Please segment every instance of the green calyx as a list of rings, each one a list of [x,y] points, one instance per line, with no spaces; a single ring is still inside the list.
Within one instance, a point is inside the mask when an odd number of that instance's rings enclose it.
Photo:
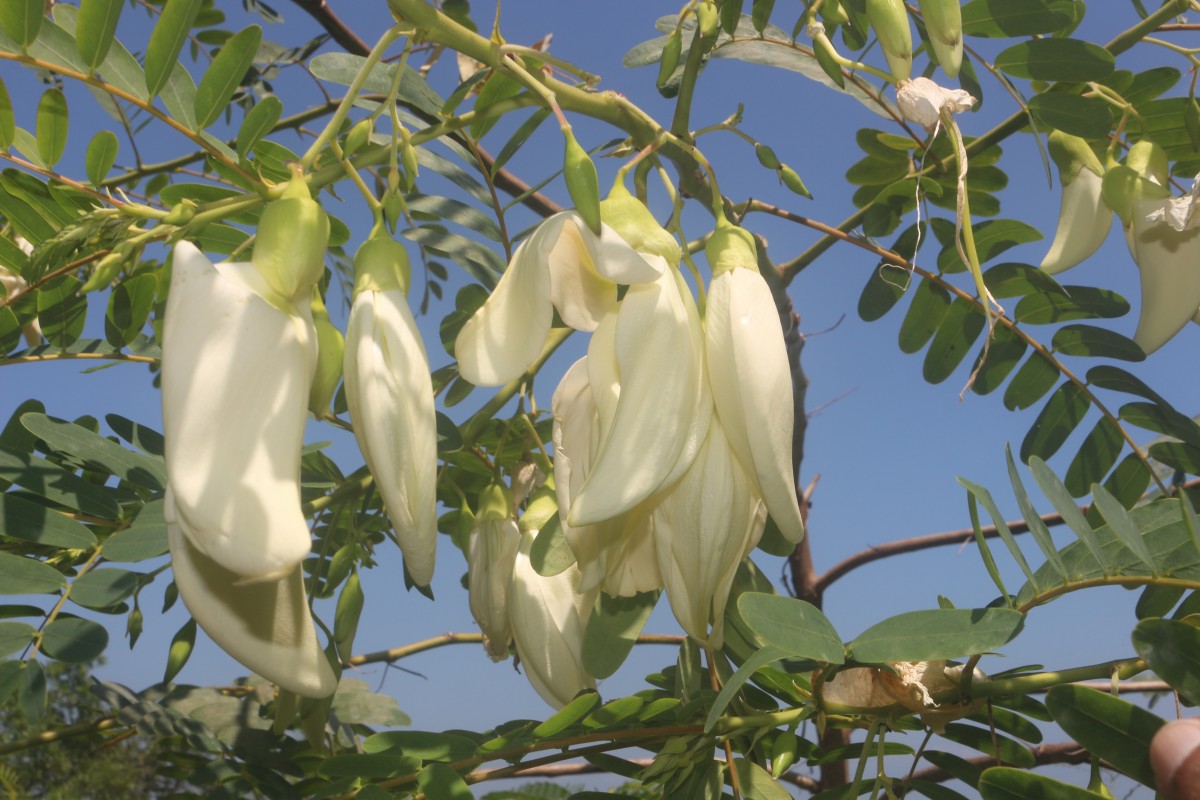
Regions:
[[[406,248],[381,229],[376,229],[372,236],[360,246],[354,258],[355,276],[354,295],[367,291],[381,291],[399,290],[406,294],[411,283],[411,268]]]
[[[1059,169],[1061,182],[1064,186],[1070,184],[1079,174],[1082,169],[1087,169],[1099,177],[1103,177],[1105,170],[1101,162],[1087,142],[1082,138],[1054,130],[1048,135],[1048,147],[1050,155]]]
[[[672,265],[678,264],[681,257],[681,250],[675,238],[661,226],[644,204],[630,193],[624,183],[623,177],[619,174],[608,195],[600,204],[601,216],[605,224],[612,228],[636,251],[660,256]]]
[[[313,199],[304,180],[297,174],[292,178],[280,199],[270,202],[261,215],[250,260],[270,288],[288,302],[297,303],[304,301],[323,274],[325,251],[328,244],[330,223],[320,204]]]
[[[757,250],[753,236],[747,231],[730,223],[724,216],[719,216],[716,227],[705,246],[705,253],[713,276],[738,268],[747,268],[757,271]]]
[[[601,218],[598,179],[596,168],[589,155],[576,140],[570,127],[562,128],[565,141],[565,146],[563,174],[572,201],[577,211],[594,234],[599,235]]]
[[[343,372],[344,337],[341,332],[331,321],[327,309],[323,302],[318,288],[314,286],[312,291],[311,310],[317,336],[318,350],[317,364],[309,395],[309,409],[316,419],[323,419],[329,414],[331,402]]]
[[[480,521],[501,521],[512,517],[512,496],[510,490],[501,483],[493,482],[486,487],[480,494],[478,509],[476,519]]]
[[[546,483],[534,490],[526,504],[525,510],[521,516],[519,526],[523,532],[532,531],[540,531],[558,511],[557,497],[552,479],[548,479]]]
[[[1129,226],[1138,203],[1145,200],[1162,200],[1171,196],[1166,184],[1168,161],[1162,149],[1153,143],[1144,140],[1130,147],[1125,164],[1110,166],[1103,177],[1101,192],[1104,203],[1117,214],[1125,226]]]

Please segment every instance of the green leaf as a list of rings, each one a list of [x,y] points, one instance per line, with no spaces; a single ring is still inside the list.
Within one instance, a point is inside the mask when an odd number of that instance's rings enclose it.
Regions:
[[[1036,584],[1033,571],[1030,567],[1005,520],[989,491],[985,488],[960,476],[955,479],[975,498],[981,503],[988,512],[996,528],[998,533],[1021,570],[1029,581]],[[977,532],[976,539],[981,542],[985,541]]]
[[[151,98],[159,94],[167,84],[176,68],[187,72],[179,62],[180,54],[203,3],[203,0],[167,0],[150,36],[145,55],[145,67],[146,87]]]
[[[379,780],[402,774],[410,774],[420,768],[420,763],[417,759],[402,755],[387,753],[349,753],[329,757],[320,762],[317,770],[320,775],[333,778],[342,777],[353,777],[365,780]],[[363,797],[360,792],[357,797]]]
[[[1061,30],[1072,24],[1075,18],[1074,6],[1071,0],[971,0],[961,7],[963,33],[970,36],[994,38],[1006,38],[1051,33]]]
[[[1169,405],[1163,398],[1140,379],[1120,367],[1109,365],[1095,366],[1087,372],[1086,379],[1089,384],[1102,388],[1139,396],[1164,406]]]
[[[1063,286],[1061,292],[1032,294],[1022,298],[1014,311],[1014,319],[1024,324],[1049,324],[1080,319],[1105,318],[1118,318],[1129,312],[1129,304],[1122,296],[1109,290],[1084,286]]]
[[[254,145],[264,136],[273,130],[281,115],[283,108],[282,104],[274,95],[268,95],[258,102],[246,115],[239,129],[236,140],[236,150],[239,156],[245,157],[251,152]]]
[[[987,729],[961,723],[949,723],[942,734],[946,739],[998,758],[1005,763],[1029,770],[1035,766],[1036,760],[1033,754],[1027,747],[1012,739]]]
[[[47,507],[11,493],[0,494],[0,536],[41,545],[70,549],[85,549],[94,545],[96,541],[92,533],[83,525]]]
[[[45,5],[43,0],[5,0],[0,6],[0,28],[23,49],[32,44],[37,37],[43,21]]]
[[[1149,746],[1154,734],[1165,723],[1159,717],[1139,707],[1106,693],[1080,686],[1063,685],[1050,688],[1046,698],[1046,704],[1055,720],[1065,732],[1096,756],[1107,761],[1123,773],[1151,788],[1155,787],[1155,780],[1149,757]]]
[[[1007,767],[994,767],[985,771],[979,781],[978,789],[983,800],[1103,800],[1109,796],[1096,793],[1033,772]]]
[[[535,110],[531,116],[521,124],[495,156],[491,169],[493,178],[518,151],[548,117],[551,113],[549,109],[540,108]]]
[[[78,52],[85,63],[94,70],[104,62],[112,45],[122,9],[125,4],[124,0],[81,0],[78,15],[78,22],[75,28],[75,35]]]
[[[401,710],[394,697],[374,692],[362,681],[344,677],[339,684],[338,691],[333,700],[331,710],[336,717],[348,723],[362,725],[403,726],[411,725],[411,718]]]
[[[99,657],[108,644],[108,632],[103,626],[90,620],[60,616],[46,627],[42,633],[42,651],[58,660],[71,663],[87,663]]]
[[[989,546],[981,528],[978,511],[978,501],[975,495],[968,490],[968,512],[971,523],[973,536],[986,570],[999,591],[1002,598],[1009,598],[1009,593],[1004,584]]]
[[[1004,406],[1011,411],[1021,410],[1030,407],[1048,392],[1058,380],[1059,374],[1057,367],[1034,351],[1017,372],[1006,389],[1003,399]]]
[[[1022,442],[1020,453],[1021,460],[1027,462],[1032,457],[1049,458],[1058,450],[1086,415],[1091,405],[1091,400],[1087,392],[1072,382],[1064,382],[1050,397]]]
[[[515,97],[523,91],[522,83],[502,72],[494,71],[480,89],[476,97],[474,108],[475,113],[481,117],[471,124],[469,130],[472,138],[481,141],[486,134],[499,120],[499,116],[489,117],[484,113],[489,108],[497,103]]]
[[[1133,645],[1139,656],[1147,661],[1151,670],[1175,689],[1189,705],[1195,705],[1200,699],[1200,629],[1192,625],[1169,619],[1150,618],[1140,621],[1132,633]]]
[[[346,86],[351,85],[359,74],[366,60],[363,56],[335,52],[316,55],[307,66],[317,78]],[[406,66],[401,80],[398,94],[399,98],[412,104],[415,108],[433,118],[439,118],[443,101],[416,71]],[[397,64],[377,64],[370,72],[361,88],[362,92],[385,94],[389,93]],[[420,153],[426,148],[418,148]]]
[[[533,737],[539,739],[552,737],[557,735],[579,722],[593,710],[600,701],[600,695],[592,689],[581,693],[555,714],[534,728],[532,732]]]
[[[492,217],[465,203],[445,197],[417,194],[406,198],[410,210],[416,219],[424,221],[434,221],[443,220],[455,223],[498,242],[503,239],[500,229]]]
[[[1076,82],[1098,81],[1112,73],[1115,63],[1113,55],[1100,46],[1084,40],[1065,38],[1032,39],[1012,46],[997,55],[993,65],[998,69],[1015,77],[1034,80]]]
[[[75,580],[71,585],[70,600],[86,608],[102,610],[115,606],[133,594],[137,589],[144,574],[123,569],[109,568],[93,569]]]
[[[78,425],[32,412],[23,416],[21,420],[26,429],[43,439],[51,449],[67,453],[133,484],[156,491],[161,491],[165,486],[165,468],[161,460],[131,451],[109,440]]]
[[[0,657],[9,655],[19,651],[28,645],[32,640],[36,630],[33,626],[23,622],[0,622]],[[0,690],[0,705],[4,702],[3,692]]]
[[[947,752],[927,749],[924,753],[924,759],[943,770],[956,779],[960,781],[975,789],[983,772],[982,768],[955,754]]]
[[[789,655],[835,665],[844,663],[844,648],[840,637],[830,621],[815,606],[802,600],[757,592],[746,592],[738,598],[737,607],[744,621],[765,645],[776,647]]]
[[[79,293],[80,283],[73,275],[62,275],[43,286],[37,295],[38,318],[41,324],[43,334],[51,345],[62,348],[68,347],[76,341],[83,332],[87,307],[87,299]]]
[[[628,656],[659,599],[660,591],[640,593],[632,597],[612,597],[606,593],[601,593],[598,601],[592,609],[590,618],[585,628],[582,646],[582,663],[588,674],[598,679],[606,678],[614,674]]]
[[[155,302],[159,280],[155,274],[144,273],[126,280],[116,285],[111,292],[105,318],[105,338],[116,347],[123,347],[137,337],[144,327]]]
[[[54,594],[66,585],[66,578],[55,569],[37,560],[0,551],[0,595],[45,594]]]
[[[743,797],[749,800],[791,800],[792,795],[786,790],[764,769],[756,763],[746,758],[739,758],[734,760],[734,769],[737,774]]]
[[[1054,278],[1041,269],[1025,264],[1013,262],[1004,262],[988,268],[983,274],[985,284],[996,298],[1000,299],[1024,296],[1037,293],[1050,293],[1062,295],[1064,292]]]
[[[1093,484],[1092,491],[1094,505],[1104,518],[1110,528],[1127,548],[1142,562],[1152,575],[1158,576],[1161,570],[1129,513],[1120,502],[1102,487]]]
[[[1118,465],[1104,482],[1104,487],[1111,493],[1127,508],[1131,508],[1142,498],[1149,486],[1151,478],[1151,471],[1136,454],[1128,454]]]
[[[163,679],[162,683],[170,683],[173,679],[182,669],[190,658],[194,647],[197,624],[194,619],[188,619],[175,634],[169,647]]]
[[[116,520],[122,512],[110,491],[91,482],[58,465],[34,455],[0,445],[0,485],[7,483],[16,484],[56,504],[87,514],[105,519]],[[46,543],[64,547],[86,547],[95,543],[89,532],[87,544]],[[0,514],[0,523],[9,518],[6,511]],[[45,509],[39,506],[38,519]],[[0,524],[0,533],[5,528]],[[3,497],[16,497],[11,494]]]
[[[1164,404],[1145,402],[1133,402],[1122,406],[1118,417],[1134,426],[1176,438],[1194,447],[1200,447],[1200,430],[1195,421]]]
[[[1029,498],[1022,481],[1012,455],[1011,448],[1006,446],[1005,451],[1009,477],[1021,512],[1028,526],[1030,533],[1051,567],[1065,580],[1066,576],[1065,569],[1049,530]]]
[[[1009,608],[986,608],[982,609],[934,609],[910,612],[892,617],[870,627],[847,646],[856,661],[868,663],[946,659],[978,654],[998,648],[1012,639],[1023,626],[1024,615]]]
[[[705,732],[711,731],[716,722],[741,689],[753,676],[761,668],[788,657],[788,652],[771,644],[755,651],[723,685],[719,694],[710,707],[705,722]]]
[[[1093,483],[1098,483],[1116,463],[1125,443],[1121,430],[1109,417],[1102,417],[1085,439],[1069,466],[1063,482],[1072,496],[1079,497],[1086,495]]]
[[[981,263],[986,263],[1015,246],[1041,240],[1044,236],[1038,229],[1022,221],[1011,219],[986,220],[972,226],[977,252]],[[951,240],[939,253],[937,264],[942,271],[954,273],[965,271],[966,267],[958,253],[958,249]],[[975,175],[973,171],[968,179],[974,179]],[[949,196],[948,201],[953,203],[953,195]],[[973,205],[976,199],[972,196]]]
[[[1059,92],[1033,95],[1028,102],[1028,106],[1036,121],[1044,128],[1054,128],[1069,134],[1089,140],[1105,140],[1112,125],[1113,119],[1109,104],[1098,97],[1087,97]]]
[[[954,300],[937,330],[927,352],[923,365],[923,378],[931,384],[940,383],[949,377],[961,363],[984,328],[984,317],[975,302],[959,297]]]
[[[575,563],[575,557],[563,534],[559,515],[557,511],[539,530],[530,550],[530,561],[536,572],[543,577],[551,577],[559,574]]]
[[[11,102],[7,89],[2,80],[0,80],[0,149],[7,149],[12,145],[15,135],[15,119]]]
[[[417,782],[420,789],[428,800],[473,800],[474,796],[461,776],[455,770],[444,764],[437,763],[429,765],[418,774]]]
[[[197,129],[207,128],[219,118],[251,66],[261,42],[262,30],[258,25],[252,25],[236,33],[222,46],[198,85],[194,102]]]
[[[422,731],[389,731],[368,736],[363,742],[363,750],[368,753],[397,751],[404,754],[418,758],[422,761],[454,762],[474,755],[477,745],[470,739],[453,734]]]
[[[85,158],[85,170],[89,180],[93,186],[99,187],[115,162],[119,147],[119,143],[115,134],[108,130],[101,130],[94,135],[87,147]]]
[[[21,670],[19,677],[18,692],[18,706],[26,721],[34,726],[44,718],[47,707],[47,686],[46,675],[39,661],[31,660],[20,664]]]
[[[878,320],[894,307],[910,286],[913,278],[908,272],[882,261],[872,272],[870,278],[864,288],[858,303],[858,312],[861,319],[868,322]]]
[[[1200,449],[1181,442],[1159,442],[1152,445],[1149,449],[1150,457],[1174,469],[1191,474],[1200,474]]]
[[[1052,340],[1052,346],[1059,353],[1074,356],[1103,357],[1135,362],[1144,360],[1146,356],[1143,350],[1132,340],[1114,331],[1090,325],[1075,324],[1065,326],[1056,331]]]
[[[58,88],[51,88],[44,93],[38,105],[36,120],[36,138],[38,155],[45,165],[52,168],[61,158],[65,150],[69,131],[68,105],[65,96]]]
[[[917,287],[899,332],[899,346],[902,352],[912,354],[922,349],[941,324],[951,304],[949,292],[932,281],[924,280]]]
[[[1007,733],[1032,744],[1040,744],[1044,738],[1041,729],[1027,718],[994,704],[987,708],[978,710],[964,718],[990,727],[994,726],[997,730]]]
[[[165,83],[160,90],[163,102],[172,117],[187,128],[193,130],[197,129],[194,111],[196,88],[193,78],[182,63],[175,63],[168,73]]]
[[[994,331],[992,340],[986,354],[986,358],[978,369],[972,389],[976,394],[985,395],[1000,387],[1020,361],[1028,348],[1026,341],[1018,336],[1012,329],[998,325]],[[980,358],[985,355],[981,351]]]
[[[143,561],[165,554],[169,549],[168,545],[166,525],[162,515],[163,501],[157,500],[147,504],[142,508],[131,527],[114,535],[104,542],[104,557],[110,561],[131,563]]]
[[[591,729],[602,729],[616,726],[639,713],[645,703],[644,698],[635,695],[614,700],[604,704],[591,713],[584,721],[584,727]]]
[[[1050,500],[1067,525],[1094,557],[1097,565],[1104,565],[1105,561],[1100,545],[1083,513],[1076,504],[1067,488],[1050,469],[1042,459],[1035,456],[1028,460],[1029,468],[1044,495]]]
[[[162,434],[144,425],[139,424],[117,414],[105,414],[105,421],[118,436],[139,450],[150,455],[161,457],[165,452],[165,444]]]

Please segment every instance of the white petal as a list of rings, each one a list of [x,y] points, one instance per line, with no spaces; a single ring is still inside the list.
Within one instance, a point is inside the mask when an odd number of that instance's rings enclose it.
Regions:
[[[468,546],[468,584],[470,609],[483,634],[485,649],[494,660],[501,660],[507,657],[508,645],[512,638],[509,590],[521,535],[516,522],[510,518],[498,521],[479,520],[471,534]]]
[[[687,633],[706,646],[720,647],[723,640],[724,609],[738,565],[760,539],[765,521],[765,510],[753,489],[752,482],[735,456],[719,423],[714,423],[690,468],[679,482],[668,492],[654,512],[654,542],[669,601],[676,618]]]
[[[455,352],[460,373],[465,380],[479,386],[502,385],[520,376],[541,352],[552,323],[551,282],[548,264],[538,256],[531,240],[521,244],[490,297],[465,324],[456,339]]]
[[[620,379],[620,392],[610,429],[606,431],[586,483],[572,501],[567,520],[577,526],[595,523],[627,512],[658,490],[675,466],[690,436],[698,396],[702,394],[704,375],[698,333],[692,324],[672,273],[668,272],[652,283],[631,286],[621,303],[616,322],[615,353]]]
[[[219,646],[249,669],[285,689],[306,697],[319,698],[333,694],[337,679],[323,650],[318,643],[305,595],[302,568],[298,565],[285,575],[275,580],[245,583],[239,574],[226,569],[193,547],[175,514],[167,529],[175,581],[182,599],[196,621]],[[167,506],[172,506],[172,493],[167,489]]]
[[[666,260],[659,256],[641,253],[635,250],[612,228],[605,224],[601,224],[601,236],[595,246],[594,260],[596,271],[605,278],[619,284],[652,283],[669,270]],[[581,221],[578,225],[586,229]]]
[[[1105,240],[1111,226],[1113,214],[1101,197],[1102,178],[1087,168],[1081,168],[1075,178],[1063,187],[1060,214],[1054,240],[1049,251],[1041,263],[1041,268],[1053,275],[1081,262],[1096,252]]]
[[[596,238],[574,212],[565,212],[547,219],[531,237],[531,246],[537,246],[550,267],[552,301],[564,323],[577,330],[588,332],[594,331],[601,319],[617,307],[617,284],[598,273]]]
[[[733,269],[713,278],[708,295],[705,324],[707,359],[716,412],[735,454],[758,485],[769,512],[787,540],[798,543],[805,530],[799,509],[791,460],[794,419],[792,384],[783,333],[771,292],[759,273],[750,269]]]
[[[1171,338],[1195,315],[1200,304],[1200,228],[1188,228],[1183,231],[1176,231],[1164,221],[1154,222],[1145,219],[1151,211],[1163,207],[1166,201],[1144,201],[1137,204],[1131,229],[1127,234],[1127,241],[1140,270],[1141,282],[1141,311],[1134,339],[1147,354],[1154,352]]]
[[[428,585],[434,570],[436,543],[436,478],[437,474],[436,419],[432,387],[425,349],[403,292],[396,290],[382,292],[364,291],[356,296],[349,318],[345,356],[345,390],[356,438],[377,485],[400,544],[409,573],[418,585]]]
[[[513,638],[522,667],[532,686],[545,701],[555,707],[562,707],[581,690],[594,687],[595,681],[582,667],[582,645],[587,622],[596,599],[596,592],[578,591],[579,571],[573,566],[553,577],[540,576],[533,567],[528,556],[537,531],[529,531],[523,535],[512,576],[511,593],[509,599]]]
[[[316,337],[307,303],[288,314],[263,300],[253,289],[252,266],[233,262],[215,268],[190,242],[176,245],[163,335],[162,388],[167,471],[177,513],[193,546],[222,566],[244,577],[266,579],[290,573],[309,551],[312,537],[300,509],[299,466],[309,389],[316,363]]]

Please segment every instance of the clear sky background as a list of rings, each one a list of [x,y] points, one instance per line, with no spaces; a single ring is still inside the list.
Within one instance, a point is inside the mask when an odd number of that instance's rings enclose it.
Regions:
[[[1018,516],[1005,469],[1004,446],[1018,447],[1041,406],[1017,414],[1003,409],[999,393],[959,398],[971,358],[945,383],[933,387],[921,379],[921,356],[902,355],[895,342],[906,301],[880,322],[863,323],[854,309],[876,259],[850,245],[839,245],[799,275],[789,290],[808,339],[802,362],[808,376],[810,417],[800,483],[819,477],[809,524],[818,571],[865,547],[907,537],[962,528],[969,524],[958,474],[989,487],[1010,519]],[[716,58],[700,77],[692,127],[714,125],[745,104],[743,130],[769,145],[802,176],[816,199],[807,201],[783,190],[740,138],[718,132],[699,143],[715,165],[724,193],[737,201],[753,196],[834,225],[854,210],[844,171],[862,156],[853,139],[858,127],[895,128],[859,104],[795,73]],[[500,30],[509,42],[529,44],[552,32],[551,52],[603,77],[599,88],[618,91],[664,122],[674,107],[654,90],[657,68],[625,69],[620,59],[633,45],[656,36],[653,19],[679,10],[672,3],[617,0],[605,3],[511,0],[504,4]],[[550,711],[508,663],[492,664],[478,645],[458,645],[407,659],[401,671],[370,664],[357,676],[395,697],[419,729],[487,728],[509,719],[546,716]],[[883,618],[908,610],[936,607],[939,593],[961,607],[985,605],[998,594],[972,545],[883,560],[853,573],[827,591],[825,610],[846,641]],[[1031,662],[1066,668],[1129,655],[1135,593],[1113,589],[1081,592],[1032,613],[1021,636],[980,667],[995,672]],[[6,366],[0,372],[0,421],[27,397],[42,398],[49,414],[66,418],[115,412],[161,430],[159,396],[145,367],[126,363],[95,371],[93,361]],[[358,652],[381,650],[451,631],[475,631],[460,582],[467,566],[459,551],[443,539],[434,586],[437,602],[403,591],[398,553],[382,548],[379,568],[363,573],[367,607],[355,646]],[[1002,215],[1042,228],[1048,239],[1009,250],[1001,259],[1038,264],[1049,245],[1058,211],[1059,187],[1049,185],[1031,136],[1019,133],[1003,143],[1009,186],[1002,194]],[[122,639],[124,618],[116,619],[102,677],[139,689],[161,679],[169,640],[186,618],[181,605],[162,617],[157,612],[165,578],[142,595],[146,631],[133,653]],[[1198,410],[1194,353],[1200,330],[1191,325],[1143,364],[1124,364],[1189,416]],[[1061,280],[1116,289],[1135,309],[1110,325],[1132,336],[1138,297],[1136,269],[1115,226],[1104,249]],[[63,171],[82,176],[82,151],[95,129],[115,126],[81,87],[67,85],[73,124]],[[177,681],[218,685],[246,672],[201,634],[193,658]],[[643,676],[676,659],[670,647],[643,647],[600,690],[612,698],[644,688]],[[552,123],[508,167],[532,183],[556,169],[562,142]],[[757,215],[746,224],[767,236],[774,260],[789,260],[817,238],[806,228]],[[992,78],[985,76],[983,109],[959,118],[966,135],[978,135],[1015,110],[1014,102]],[[3,61],[0,71],[16,106],[17,124],[31,130],[41,87],[31,74]],[[1104,42],[1137,20],[1127,3],[1095,4],[1078,35]],[[383,1],[333,3],[334,10],[368,43],[391,22]],[[264,27],[264,37],[288,47],[302,45],[320,32],[301,10],[275,0],[287,24]],[[347,473],[362,463],[350,435],[331,427],[312,424],[306,440],[333,442],[329,452]],[[272,81],[289,114],[316,98],[311,79],[293,67]],[[138,142],[147,163],[193,149],[189,143],[153,123]],[[350,224],[357,243],[370,225],[347,183],[326,208]],[[579,336],[551,361],[537,387],[539,405],[546,409],[557,377],[583,350]],[[451,305],[444,300],[420,321],[433,368],[448,363],[436,327]],[[134,52],[144,47],[150,24],[142,8],[126,8],[118,35]],[[1137,70],[1158,63],[1187,66],[1163,50],[1142,45],[1117,64]],[[589,148],[621,132],[574,118],[580,140]],[[1091,425],[1086,421],[1050,465],[1061,475]],[[444,95],[457,75],[450,55],[435,66],[431,80]],[[525,113],[489,132],[483,144],[495,154]],[[678,633],[664,598],[646,631]],[[234,31],[255,20],[238,3],[220,2]],[[1023,583],[1014,563],[999,547],[996,557],[1010,590]],[[771,21],[790,31],[801,6],[780,2]],[[756,553],[754,559],[772,579],[780,576],[784,561]],[[102,337],[103,298],[93,297],[89,330]],[[704,234],[706,216],[697,209],[686,218],[689,235]],[[422,188],[431,193],[449,192],[430,171],[422,171]],[[472,10],[482,29],[491,22],[492,6],[476,1]],[[515,210],[508,229],[521,231],[535,217]],[[607,187],[617,162],[600,160],[601,184]],[[331,298],[333,319],[345,322],[345,298]],[[557,181],[545,191],[566,205],[566,189]],[[937,249],[921,251],[917,264],[933,265]],[[987,42],[983,55],[992,56],[1010,42]],[[237,113],[231,126],[212,130],[231,137],[241,119]],[[118,164],[129,164],[128,142],[123,139]],[[283,136],[280,141],[301,152],[308,145]],[[448,296],[465,279],[455,273]]]

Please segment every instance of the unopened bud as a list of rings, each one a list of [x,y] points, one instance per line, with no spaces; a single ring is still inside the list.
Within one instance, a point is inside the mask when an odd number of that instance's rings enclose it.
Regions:
[[[571,199],[577,211],[592,232],[599,236],[601,228],[600,202],[597,171],[589,155],[579,144],[569,126],[563,129],[565,139],[564,176]]]
[[[308,298],[311,289],[323,275],[325,252],[329,237],[330,223],[320,204],[313,199],[303,178],[296,174],[289,183],[282,197],[268,204],[260,218],[250,261],[268,284],[282,299],[295,303]]]
[[[309,395],[309,409],[317,419],[323,419],[329,412],[330,404],[342,375],[342,369],[344,349],[344,338],[341,332],[331,321],[318,289],[314,286],[311,307],[313,320],[317,336],[318,350],[317,364]]]
[[[758,160],[763,166],[769,169],[780,169],[781,163],[769,146],[759,143],[755,145],[755,153]]]
[[[879,41],[893,77],[896,81],[904,80],[910,77],[912,62],[912,35],[907,13],[903,0],[866,0],[866,12],[868,20]]]
[[[800,195],[809,199],[813,197],[798,174],[789,166],[785,165],[781,165],[777,171],[777,175],[782,184],[795,193]]]
[[[344,155],[348,157],[352,155],[367,144],[373,131],[373,120],[370,118],[365,118],[354,125],[346,136],[345,142],[343,148]]]
[[[197,208],[196,203],[189,199],[184,199],[175,205],[167,215],[162,220],[163,223],[172,225],[181,226],[190,222],[195,215]]]
[[[682,34],[677,27],[669,36],[663,50],[657,81],[657,85],[660,89],[666,85],[678,65],[682,50]]]

